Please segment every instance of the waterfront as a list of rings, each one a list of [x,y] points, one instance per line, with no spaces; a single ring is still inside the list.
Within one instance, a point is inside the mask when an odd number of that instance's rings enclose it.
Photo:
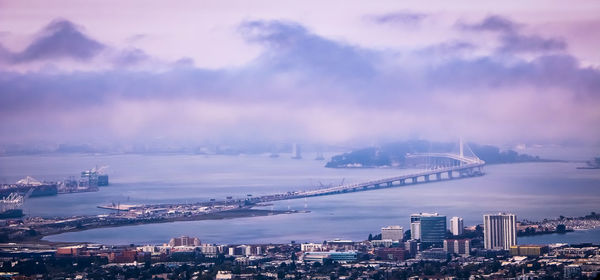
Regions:
[[[175,223],[99,229],[51,236],[45,239],[55,241],[87,241],[111,244],[148,243],[159,244],[173,236],[182,235],[199,236],[203,241],[219,243],[270,243],[295,241],[321,241],[338,237],[357,240],[365,239],[369,233],[377,233],[382,226],[398,224],[408,228],[408,216],[415,212],[439,212],[448,216],[463,216],[467,225],[481,223],[481,215],[486,212],[507,211],[515,212],[519,217],[534,220],[564,216],[580,216],[596,210],[600,202],[600,173],[592,170],[576,170],[577,163],[527,163],[523,164],[485,166],[486,175],[482,177],[331,196],[276,202],[272,208],[278,210],[308,210],[312,212],[289,215]],[[0,157],[0,179],[9,182],[29,174],[39,179],[60,179],[83,166],[110,165],[111,186],[101,188],[100,192],[73,194],[54,197],[34,198],[27,201],[24,209],[27,214],[47,216],[108,213],[95,206],[114,202],[131,203],[193,202],[232,195],[243,197],[248,193],[257,195],[297,190],[307,186],[318,187],[322,184],[339,183],[344,177],[347,183],[397,175],[408,170],[386,169],[328,169],[322,167],[325,162],[309,159],[293,160],[284,155],[276,160],[265,155],[239,156],[170,155],[113,155],[105,156],[69,155]],[[591,231],[589,238],[600,240],[600,231]]]
[[[562,234],[557,233],[551,234],[531,236],[519,237],[517,242],[520,244],[544,244],[565,243],[572,244],[589,243],[600,244],[600,228],[594,228],[596,229],[582,230],[578,230]]]

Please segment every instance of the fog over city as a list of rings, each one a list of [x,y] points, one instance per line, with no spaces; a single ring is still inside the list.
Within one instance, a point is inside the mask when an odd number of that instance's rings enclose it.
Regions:
[[[572,3],[543,1],[495,3],[503,6],[485,10],[485,2],[433,2],[427,8],[414,2],[379,1],[375,4],[336,2],[237,2],[203,1],[185,4],[148,1],[130,1],[117,8],[102,2],[55,1],[31,6],[32,1],[0,1],[0,145],[110,144],[119,146],[148,141],[179,144],[255,142],[282,143],[296,142],[335,145],[360,145],[414,138],[451,142],[460,136],[475,142],[494,144],[572,144],[597,146],[600,142],[600,54],[597,50],[600,39],[599,3],[594,1]]]

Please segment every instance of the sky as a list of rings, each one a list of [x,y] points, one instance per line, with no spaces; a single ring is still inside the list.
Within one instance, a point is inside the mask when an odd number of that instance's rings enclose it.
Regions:
[[[119,146],[149,141],[178,145],[199,145],[203,143],[288,142],[336,145],[365,145],[417,138],[449,142],[460,137],[474,142],[499,145],[540,144],[600,145],[600,1],[357,1],[29,1],[0,1],[0,145],[110,144]]]

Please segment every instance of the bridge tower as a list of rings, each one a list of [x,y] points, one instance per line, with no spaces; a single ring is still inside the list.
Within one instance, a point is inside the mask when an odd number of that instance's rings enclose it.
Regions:
[[[464,151],[463,140],[461,136],[459,139],[459,154],[462,159],[464,156]]]

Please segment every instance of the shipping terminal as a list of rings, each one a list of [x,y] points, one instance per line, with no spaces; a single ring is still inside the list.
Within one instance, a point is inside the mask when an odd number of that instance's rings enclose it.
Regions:
[[[23,216],[23,212],[21,207],[26,199],[33,197],[51,196],[61,194],[98,191],[100,186],[109,186],[109,180],[108,175],[103,172],[107,167],[95,168],[88,170],[82,171],[78,181],[73,176],[62,181],[53,182],[39,181],[34,178],[29,176],[20,180],[13,184],[4,184],[0,185],[0,219],[13,218],[17,218]]]

